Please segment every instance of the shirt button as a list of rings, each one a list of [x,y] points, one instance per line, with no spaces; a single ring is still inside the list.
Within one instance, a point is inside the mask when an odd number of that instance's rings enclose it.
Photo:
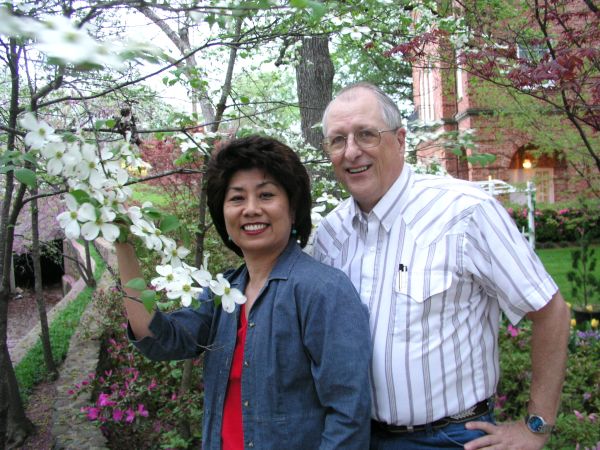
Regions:
[[[253,441],[249,441],[251,442],[248,442],[247,446],[250,448],[253,448],[254,446],[254,445]]]
[[[252,328],[255,326],[255,322],[249,322],[248,325],[251,329]]]
[[[249,407],[249,401],[247,400],[243,402],[244,407]]]
[[[249,367],[249,361],[247,360],[245,360],[243,364],[245,368],[246,367]]]

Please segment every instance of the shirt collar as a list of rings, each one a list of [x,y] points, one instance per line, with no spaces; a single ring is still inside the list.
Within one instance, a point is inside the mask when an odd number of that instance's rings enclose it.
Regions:
[[[403,213],[408,201],[410,189],[414,182],[413,172],[409,165],[405,164],[400,175],[367,216],[373,215],[377,219],[388,233],[397,217]],[[353,199],[350,205],[350,209],[349,220],[355,225],[361,222],[365,222],[365,215],[360,209],[357,202]]]
[[[275,279],[287,279],[293,267],[295,262],[302,251],[298,243],[294,239],[290,239],[286,247],[277,260],[268,278],[268,281]],[[231,285],[241,290],[245,289],[248,273],[246,265],[244,264],[235,272],[237,272],[231,280]]]

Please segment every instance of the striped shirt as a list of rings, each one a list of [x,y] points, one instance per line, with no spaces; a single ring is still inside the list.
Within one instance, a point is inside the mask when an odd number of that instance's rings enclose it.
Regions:
[[[314,241],[313,253],[317,259],[342,270],[349,276],[369,310],[373,349],[371,376],[372,416],[375,420],[397,425],[420,425],[461,412],[494,394],[499,377],[498,344],[500,309],[514,325],[528,312],[541,309],[551,298],[558,288],[500,203],[473,184],[458,179],[415,174],[406,164],[401,175],[369,214],[364,214],[351,198],[344,201],[320,223]]]

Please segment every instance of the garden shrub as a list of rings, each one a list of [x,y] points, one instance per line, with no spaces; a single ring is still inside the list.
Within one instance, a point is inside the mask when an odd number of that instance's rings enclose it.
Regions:
[[[585,205],[578,201],[563,205],[540,205],[534,214],[534,218],[537,243],[576,243],[580,240],[582,229],[587,230],[590,241],[600,241],[600,202],[587,200]],[[526,207],[521,205],[507,205],[507,210],[519,229],[528,229],[528,211]]]
[[[555,429],[545,449],[597,449],[600,444],[600,332],[589,324],[586,331],[571,329],[566,377],[561,399],[561,404]],[[531,378],[529,354],[531,333],[531,323],[525,319],[516,328],[503,321],[499,338],[501,376],[497,391],[496,418],[500,421],[521,421],[527,413],[527,405]]]

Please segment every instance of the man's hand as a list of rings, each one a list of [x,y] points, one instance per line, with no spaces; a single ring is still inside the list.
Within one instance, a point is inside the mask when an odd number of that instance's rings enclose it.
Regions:
[[[548,439],[550,434],[533,434],[527,427],[523,421],[507,423],[496,425],[486,422],[473,421],[465,423],[466,429],[477,429],[485,432],[487,435],[472,441],[464,445],[465,450],[487,449],[510,450],[541,450]]]

